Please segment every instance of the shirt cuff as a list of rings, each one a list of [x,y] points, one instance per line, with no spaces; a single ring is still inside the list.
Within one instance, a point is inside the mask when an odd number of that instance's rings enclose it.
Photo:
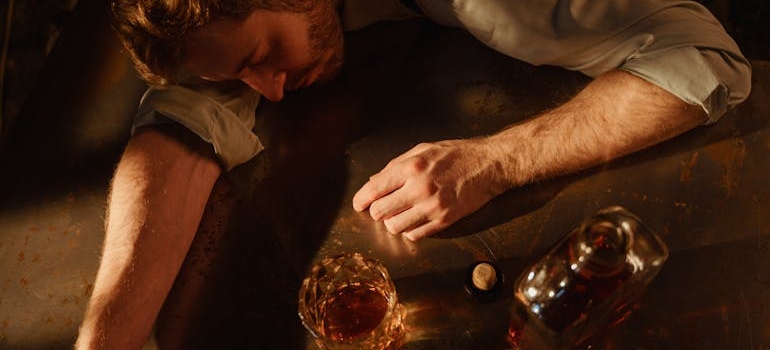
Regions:
[[[706,112],[708,117],[707,124],[717,121],[726,111],[728,107],[728,98],[730,94],[728,87],[719,81],[708,60],[703,56],[699,50],[693,47],[682,47],[652,54],[638,56],[624,63],[620,68],[621,69],[638,76],[660,87],[678,97],[687,103],[699,106]]]

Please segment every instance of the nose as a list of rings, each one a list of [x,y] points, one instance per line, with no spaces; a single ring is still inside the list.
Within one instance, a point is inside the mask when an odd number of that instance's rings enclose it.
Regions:
[[[247,70],[245,75],[240,80],[261,94],[270,101],[277,102],[283,99],[284,89],[286,81],[287,75],[285,70],[271,70],[260,68],[252,68]]]

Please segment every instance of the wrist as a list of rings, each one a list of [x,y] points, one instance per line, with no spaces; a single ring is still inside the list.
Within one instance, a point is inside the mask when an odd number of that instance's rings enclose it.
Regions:
[[[526,183],[526,180],[521,176],[522,172],[520,169],[521,160],[516,159],[515,153],[512,149],[515,145],[504,135],[499,133],[479,139],[485,154],[489,170],[489,181],[493,195],[498,195]]]

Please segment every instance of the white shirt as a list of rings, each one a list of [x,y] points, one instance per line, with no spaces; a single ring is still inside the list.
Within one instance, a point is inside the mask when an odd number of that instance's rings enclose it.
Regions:
[[[696,2],[661,0],[414,0],[426,17],[442,25],[463,28],[486,45],[508,56],[536,65],[554,65],[581,72],[593,77],[613,69],[625,70],[657,85],[688,103],[700,106],[709,116],[707,123],[713,123],[728,110],[747,98],[751,84],[750,65],[737,46],[707,9]],[[143,97],[133,127],[172,122],[180,123],[211,144],[222,165],[228,170],[251,159],[265,148],[253,130],[259,94],[238,83],[214,83],[197,80],[191,82],[161,87],[150,87]],[[396,0],[344,0],[342,22],[345,30],[356,30],[378,21],[407,19],[418,15]]]

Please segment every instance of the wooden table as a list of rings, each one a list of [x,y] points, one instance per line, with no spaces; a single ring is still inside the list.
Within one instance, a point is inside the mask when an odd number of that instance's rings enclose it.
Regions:
[[[381,24],[348,37],[348,69],[336,83],[288,95],[283,103],[262,103],[257,127],[269,149],[218,181],[190,253],[159,318],[156,333],[160,344],[175,344],[181,348],[314,349],[296,314],[297,290],[308,266],[324,257],[352,250],[383,261],[393,276],[399,296],[409,311],[410,349],[503,349],[514,278],[572,227],[600,208],[620,204],[635,213],[669,245],[671,256],[625,323],[603,332],[592,345],[596,348],[685,349],[756,349],[770,346],[770,189],[770,105],[770,62],[755,60],[752,97],[713,126],[701,127],[673,140],[594,169],[512,190],[441,234],[414,243],[388,233],[364,213],[354,212],[350,201],[356,190],[388,161],[419,142],[484,135],[558,105],[588,83],[586,76],[552,67],[535,67],[509,59],[483,46],[462,32],[419,21]],[[106,35],[100,49],[81,48],[99,59],[94,66],[73,53],[59,58],[58,78],[48,78],[36,94],[42,103],[31,103],[2,152],[3,167],[0,212],[0,250],[2,293],[0,310],[0,349],[33,347],[68,348],[76,333],[95,273],[102,236],[103,209],[111,170],[128,135],[128,121],[142,89],[113,39]],[[506,276],[502,296],[492,303],[479,303],[465,293],[463,282],[467,266],[478,260],[496,261]],[[74,74],[60,70],[68,64],[89,72],[72,92]]]

